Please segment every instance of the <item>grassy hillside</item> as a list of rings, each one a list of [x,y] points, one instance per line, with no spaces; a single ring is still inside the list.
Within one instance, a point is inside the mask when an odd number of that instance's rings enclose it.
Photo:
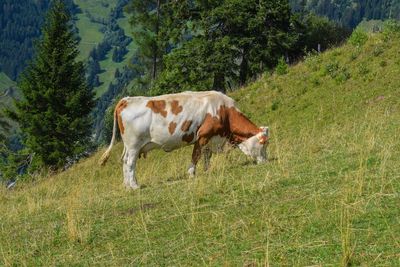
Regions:
[[[7,95],[5,91],[11,87],[15,87],[16,85],[16,83],[9,78],[5,73],[1,72],[0,73],[0,109],[2,109],[4,107],[9,107],[12,105],[13,101],[12,97],[10,96],[12,95],[14,96],[18,94],[18,92],[12,91],[13,92],[7,91]]]
[[[0,93],[4,92],[6,89],[10,87],[15,85],[15,82],[10,79],[4,72],[0,72]]]
[[[15,82],[8,77],[4,72],[0,72],[0,95],[1,95],[9,88],[13,86],[15,86]]]
[[[121,143],[115,147],[111,159],[104,168],[97,165],[102,151],[74,166],[66,172],[44,178],[40,177],[33,183],[20,183],[14,191],[0,191],[0,228],[0,265],[162,265],[293,266],[328,265],[400,266],[400,89],[400,39],[383,40],[381,36],[373,36],[362,48],[346,45],[319,55],[311,55],[303,62],[290,68],[286,75],[266,75],[251,85],[232,94],[240,107],[257,124],[270,126],[272,137],[269,149],[270,161],[264,165],[254,165],[237,150],[213,156],[211,170],[207,172],[200,171],[195,179],[188,178],[185,174],[190,161],[191,147],[169,153],[154,151],[138,162],[138,181],[145,187],[134,192],[126,191],[122,185],[122,170],[119,158],[122,148]]]
[[[77,15],[77,26],[79,30],[79,34],[82,39],[79,45],[80,53],[81,51],[80,58],[81,60],[85,60],[89,56],[89,52],[103,39],[103,34],[99,31],[101,24],[97,23],[91,22],[87,14],[88,13],[97,18],[107,19],[109,14],[111,10],[116,4],[116,0],[111,1],[95,0],[74,0],[74,3],[79,6],[79,7],[82,12]]]
[[[104,34],[100,32],[101,24],[99,23],[91,22],[88,16],[88,13],[96,18],[108,19],[111,9],[115,7],[117,0],[110,1],[98,0],[73,0],[79,6],[83,13],[78,14],[77,26],[79,30],[80,37],[82,38],[79,47],[80,52],[79,60],[86,60],[91,50],[99,43],[103,40]],[[100,61],[100,65],[103,72],[99,74],[100,86],[95,88],[97,98],[100,96],[108,89],[109,84],[114,81],[114,74],[117,68],[121,69],[128,64],[129,59],[133,56],[136,46],[134,42],[131,42],[127,48],[129,52],[125,56],[122,62],[116,62],[112,61],[112,54],[113,50],[110,50],[107,54],[104,60]],[[121,28],[124,29],[126,35],[130,37],[131,27],[128,21],[128,16],[126,16],[117,20]]]

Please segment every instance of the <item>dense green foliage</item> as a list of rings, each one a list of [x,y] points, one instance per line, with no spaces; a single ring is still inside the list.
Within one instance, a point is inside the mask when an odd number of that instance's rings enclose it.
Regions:
[[[15,116],[25,136],[25,144],[35,155],[36,159],[47,166],[59,167],[66,163],[68,158],[83,152],[86,148],[91,126],[88,115],[93,106],[93,94],[86,85],[85,80],[83,63],[75,60],[78,54],[77,46],[78,42],[75,38],[71,28],[70,16],[61,1],[56,0],[53,4],[43,29],[43,37],[38,43],[36,49],[36,57],[25,71],[19,86],[23,94],[24,99],[16,103],[17,111]]]
[[[128,193],[123,186],[121,155],[123,144],[115,145],[107,166],[99,167],[98,162],[103,150],[60,174],[40,178],[33,183],[20,183],[11,191],[0,188],[0,221],[1,227],[0,244],[4,251],[0,255],[0,265],[11,266],[309,266],[399,266],[400,214],[399,204],[400,180],[400,39],[399,32],[373,35],[360,47],[349,44],[320,53],[309,53],[304,61],[288,68],[286,75],[266,74],[255,82],[231,94],[241,111],[258,125],[268,125],[271,130],[268,164],[255,165],[236,149],[223,154],[213,154],[210,171],[204,172],[201,167],[194,179],[184,176],[189,165],[192,146],[172,152],[152,151],[144,158],[139,159],[136,173],[143,189]],[[348,79],[336,79],[346,73]]]
[[[168,43],[167,26],[167,22],[171,17],[168,9],[169,1],[163,0],[145,0],[143,1],[131,1],[125,8],[128,13],[131,14],[130,21],[133,38],[137,45],[137,50],[135,54],[135,65],[133,66],[137,72],[142,74],[135,81],[136,87],[142,87],[145,89],[152,85],[158,76],[162,69],[163,63],[163,58],[167,53]]]
[[[186,90],[201,87],[225,92],[227,85],[238,83],[242,85],[250,78],[266,69],[271,68],[275,65],[279,57],[283,55],[295,42],[297,37],[290,25],[291,12],[287,1],[255,1],[251,0],[243,1],[197,1],[195,7],[191,7],[190,4],[174,7],[173,17],[183,26],[192,24],[197,34],[191,39],[185,42],[184,45],[173,50],[166,61],[164,74],[158,85],[161,92],[168,90]],[[185,7],[187,11],[182,12]]]
[[[0,70],[6,73],[11,79],[15,80],[18,74],[23,70],[26,65],[26,63],[33,55],[33,48],[32,41],[40,36],[40,28],[43,22],[43,16],[48,7],[48,1],[39,1],[23,0],[19,1],[7,0],[2,0],[0,3]]]
[[[297,11],[312,11],[319,15],[328,17],[330,19],[338,22],[344,26],[351,28],[355,28],[362,20],[383,20],[391,18],[392,19],[400,19],[400,1],[390,0],[360,0],[356,1],[350,0],[290,0],[290,3],[293,9]]]
[[[294,62],[306,52],[319,47],[321,51],[344,40],[348,34],[344,29],[325,19],[319,18],[314,15],[293,15],[291,11],[287,0],[277,1],[265,0],[261,1],[247,0],[243,1],[231,0],[219,1],[133,1],[127,10],[132,14],[131,23],[134,28],[135,40],[139,40],[139,48],[136,55],[142,79],[137,87],[151,88],[149,93],[154,94],[170,93],[186,90],[207,90],[211,89],[225,92],[227,88],[232,89],[243,85],[265,71],[273,69],[282,56]]]
[[[32,1],[34,0],[20,0],[16,1],[12,0],[0,0],[0,70],[6,73],[12,80],[16,80],[19,74],[23,71],[26,66],[28,61],[34,56],[34,48],[33,44],[34,40],[40,37],[41,33],[40,29],[44,21],[45,14],[49,6],[50,0]],[[76,13],[78,10],[72,0],[64,0],[64,2],[71,13]]]

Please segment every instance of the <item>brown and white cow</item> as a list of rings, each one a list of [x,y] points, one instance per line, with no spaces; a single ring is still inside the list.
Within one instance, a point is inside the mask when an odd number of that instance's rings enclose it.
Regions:
[[[208,168],[212,148],[227,141],[232,144],[238,146],[242,152],[256,160],[260,163],[266,161],[266,146],[268,142],[268,128],[256,126],[235,107],[233,99],[221,93],[214,91],[204,92],[185,92],[177,94],[163,95],[155,97],[126,97],[120,100],[115,109],[113,133],[110,145],[101,158],[101,165],[105,164],[115,141],[117,122],[124,145],[123,162],[124,184],[133,189],[139,188],[135,176],[135,166],[138,158],[153,149],[160,148],[168,152],[183,146],[194,144],[191,164],[188,171],[192,177],[195,173],[196,165],[203,151],[205,156],[205,168]]]

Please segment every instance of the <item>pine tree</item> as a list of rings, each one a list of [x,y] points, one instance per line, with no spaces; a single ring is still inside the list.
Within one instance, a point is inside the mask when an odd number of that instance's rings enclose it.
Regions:
[[[75,60],[79,52],[77,48],[78,42],[72,31],[70,16],[61,0],[55,0],[49,10],[43,30],[43,36],[36,46],[36,57],[24,72],[19,85],[24,96],[23,100],[16,103],[17,110],[15,117],[26,137],[24,141],[26,146],[31,150],[44,166],[60,167],[71,157],[84,151],[89,137],[91,125],[89,113],[94,105],[93,94],[85,83],[85,72],[83,63]]]
[[[130,23],[133,28],[133,36],[138,47],[137,50],[137,55],[145,72],[148,73],[151,82],[155,80],[162,69],[162,58],[166,53],[167,41],[163,31],[164,21],[167,14],[164,14],[164,9],[169,1],[166,0],[143,0],[139,1],[133,1],[127,6],[126,11],[131,14]]]

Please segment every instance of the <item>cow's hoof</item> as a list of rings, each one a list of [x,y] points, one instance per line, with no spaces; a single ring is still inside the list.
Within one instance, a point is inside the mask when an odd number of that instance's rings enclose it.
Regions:
[[[195,169],[193,168],[189,168],[188,173],[188,174],[190,178],[194,178],[195,176]]]
[[[140,189],[140,186],[136,184],[132,184],[134,185],[125,185],[125,188],[128,190],[135,190]]]

